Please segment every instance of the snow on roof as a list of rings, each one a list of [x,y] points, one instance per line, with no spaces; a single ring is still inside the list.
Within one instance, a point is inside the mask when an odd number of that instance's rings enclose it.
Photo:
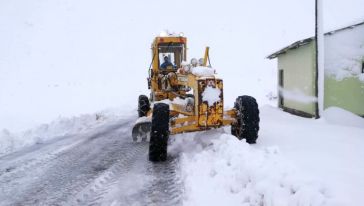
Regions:
[[[184,33],[182,32],[177,33],[175,32],[171,32],[167,30],[163,31],[162,30],[158,36],[159,37],[183,37],[184,35]]]
[[[266,58],[271,59],[278,57],[279,55],[287,52],[288,50],[295,49],[301,46],[305,45],[309,43],[315,39],[315,37],[312,37],[297,41],[275,52],[266,57]],[[363,25],[364,25],[364,21],[362,21],[362,22],[345,27],[328,32],[325,33],[325,35],[332,35],[338,32],[343,31],[348,29],[352,29],[358,26]]]
[[[202,77],[200,76],[204,77],[209,76],[214,76],[215,72],[215,70],[213,68],[201,66],[199,66],[191,68],[191,73],[197,76]]]

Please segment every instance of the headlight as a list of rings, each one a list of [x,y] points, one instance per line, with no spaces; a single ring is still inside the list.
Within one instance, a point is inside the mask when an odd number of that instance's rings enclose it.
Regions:
[[[199,65],[201,65],[202,66],[204,62],[204,58],[200,58],[199,61]]]
[[[191,61],[192,66],[197,66],[198,62],[196,58],[192,58]]]

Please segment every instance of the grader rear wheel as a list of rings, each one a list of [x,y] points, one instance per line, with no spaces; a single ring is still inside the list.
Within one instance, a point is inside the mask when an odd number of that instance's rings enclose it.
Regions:
[[[259,112],[258,105],[256,101],[253,97],[244,95],[245,96],[239,96],[236,100],[234,106],[234,107],[237,111],[236,123],[231,126],[231,134],[237,137],[239,140],[246,139],[247,143],[252,144],[256,143],[257,137],[258,139],[259,123],[260,119],[259,116]]]
[[[150,109],[150,103],[148,97],[144,95],[140,95],[138,99],[138,117],[142,117],[146,116],[148,112]]]

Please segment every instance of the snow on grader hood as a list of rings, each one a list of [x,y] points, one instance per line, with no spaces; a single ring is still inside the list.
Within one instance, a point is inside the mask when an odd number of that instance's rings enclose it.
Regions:
[[[152,61],[149,69],[148,86],[150,90],[150,96],[140,95],[138,101],[138,114],[139,118],[134,126],[132,133],[133,141],[145,141],[149,139],[149,161],[165,161],[167,156],[168,135],[189,132],[202,131],[227,126],[231,126],[231,134],[240,139],[245,139],[249,143],[255,143],[258,137],[259,123],[259,114],[258,105],[255,99],[249,96],[241,96],[237,97],[233,108],[229,110],[224,111],[223,94],[223,80],[217,77],[214,69],[211,67],[209,55],[209,47],[206,47],[204,57],[199,60],[193,58],[190,63],[186,62],[187,37],[169,36],[164,36],[155,38],[152,44]]]

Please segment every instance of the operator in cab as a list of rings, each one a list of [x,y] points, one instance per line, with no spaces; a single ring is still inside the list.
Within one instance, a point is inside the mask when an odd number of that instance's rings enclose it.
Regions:
[[[161,69],[167,69],[168,66],[172,66],[174,68],[175,67],[170,61],[168,57],[169,56],[164,56],[164,61],[161,65],[161,67],[160,65]]]

